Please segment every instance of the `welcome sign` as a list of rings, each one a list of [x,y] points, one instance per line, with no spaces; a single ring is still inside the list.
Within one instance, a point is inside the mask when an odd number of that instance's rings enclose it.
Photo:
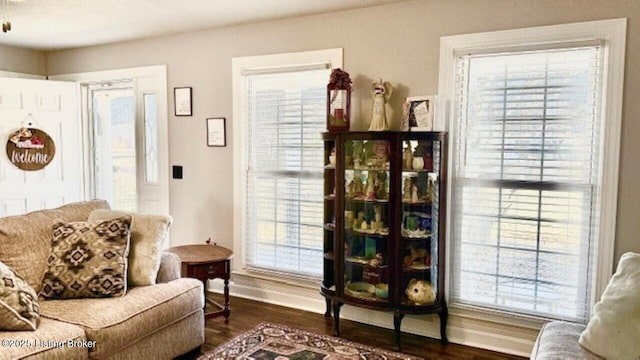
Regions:
[[[55,155],[55,145],[52,138],[45,132],[41,130],[33,128],[22,128],[12,134],[7,142],[6,148],[6,152],[10,162],[20,169],[27,171],[34,171],[42,169],[51,163]]]

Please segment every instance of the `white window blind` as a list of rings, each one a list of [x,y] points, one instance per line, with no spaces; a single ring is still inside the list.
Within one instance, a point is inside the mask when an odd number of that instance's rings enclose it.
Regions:
[[[245,264],[249,268],[274,271],[309,277],[318,277],[322,275],[323,165],[324,149],[320,134],[326,127],[326,86],[330,73],[326,64],[314,66],[250,71],[243,74],[244,87],[243,104],[248,123],[248,144],[244,144],[248,155],[246,173]]]
[[[455,87],[456,95],[454,111],[457,136],[454,145],[452,244],[452,302],[552,318],[558,318],[584,322],[588,317],[597,217],[598,162],[600,143],[601,52],[599,46],[498,54],[467,55],[457,58]]]

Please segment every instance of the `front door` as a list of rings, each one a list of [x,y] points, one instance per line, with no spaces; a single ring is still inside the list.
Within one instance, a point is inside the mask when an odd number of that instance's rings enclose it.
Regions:
[[[83,139],[78,112],[78,89],[75,83],[69,82],[8,78],[0,78],[0,217],[21,214],[42,209],[56,207],[66,203],[84,200],[83,167]],[[55,153],[51,161],[44,169],[32,171],[22,170],[12,163],[7,155],[6,147],[11,134],[23,127],[42,130],[52,138],[55,149]]]

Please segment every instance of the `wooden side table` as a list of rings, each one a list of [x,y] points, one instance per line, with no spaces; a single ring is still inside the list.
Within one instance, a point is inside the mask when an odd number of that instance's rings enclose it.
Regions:
[[[205,306],[205,319],[215,318],[221,316],[225,316],[225,323],[229,322],[230,311],[229,300],[229,291],[228,287],[230,276],[230,261],[233,256],[233,252],[226,248],[215,245],[186,245],[169,248],[171,249],[166,250],[179,256],[181,260],[181,272],[183,277],[191,277],[201,280],[204,284]],[[214,301],[207,298],[207,283],[209,279],[214,279],[219,278],[224,279],[224,305],[219,304]],[[215,306],[218,310],[207,313],[206,308],[207,303]]]

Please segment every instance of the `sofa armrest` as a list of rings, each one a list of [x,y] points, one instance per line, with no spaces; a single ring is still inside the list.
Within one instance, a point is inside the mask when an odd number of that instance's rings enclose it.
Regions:
[[[162,254],[160,266],[157,276],[157,283],[165,283],[181,278],[181,262],[179,257],[175,254],[167,252],[163,252]]]

